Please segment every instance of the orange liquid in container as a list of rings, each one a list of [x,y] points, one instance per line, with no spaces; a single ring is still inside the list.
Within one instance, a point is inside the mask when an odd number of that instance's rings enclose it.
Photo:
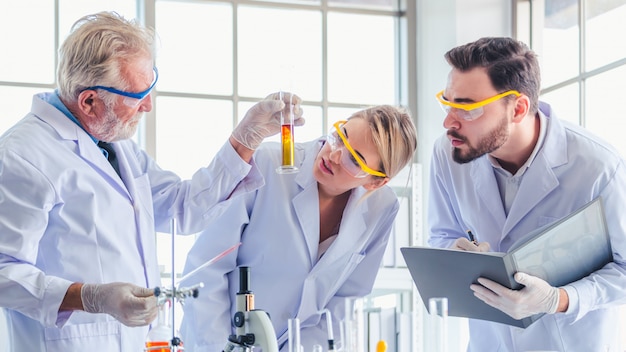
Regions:
[[[171,352],[170,345],[168,341],[149,341],[145,343],[146,347],[146,351],[155,352]]]
[[[294,166],[294,149],[293,132],[291,124],[283,124],[281,128],[282,148],[282,166]]]

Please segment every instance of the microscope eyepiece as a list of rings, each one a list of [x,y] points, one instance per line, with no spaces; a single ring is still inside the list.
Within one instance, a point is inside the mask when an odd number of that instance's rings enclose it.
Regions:
[[[240,287],[239,292],[236,293],[238,294],[248,294],[252,292],[249,290],[250,282],[250,268],[245,266],[241,266],[243,267],[239,267],[239,283]]]

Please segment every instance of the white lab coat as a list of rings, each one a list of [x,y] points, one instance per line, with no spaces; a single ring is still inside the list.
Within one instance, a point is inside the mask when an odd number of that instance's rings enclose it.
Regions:
[[[279,143],[266,143],[255,152],[255,160],[265,178],[266,186],[239,199],[231,199],[229,209],[200,235],[190,252],[185,267],[185,272],[190,272],[223,250],[241,241],[237,254],[231,254],[188,279],[184,286],[203,281],[205,285],[197,299],[186,301],[181,333],[187,350],[194,352],[221,351],[226,344],[228,335],[234,332],[231,328],[232,317],[236,310],[235,297],[239,287],[238,266],[250,266],[250,290],[255,294],[255,308],[269,312],[282,351],[287,351],[287,323],[289,318],[300,318],[302,328],[301,337],[305,351],[311,351],[313,344],[320,344],[326,350],[328,335],[324,316],[317,313],[327,307],[332,313],[335,339],[339,339],[339,321],[344,318],[344,297],[364,296],[370,293],[386,246],[394,218],[398,210],[398,201],[393,191],[386,186],[361,199],[365,191],[361,186],[354,190],[344,211],[338,236],[318,262],[319,224],[318,184],[312,174],[313,162],[324,142],[320,140],[296,145],[295,159],[300,170],[297,174],[276,174],[275,169],[280,163],[281,150]]]
[[[626,168],[623,160],[613,148],[584,129],[556,119],[548,104],[541,103],[540,108],[547,120],[547,131],[543,145],[523,176],[517,196],[506,217],[492,166],[486,155],[468,164],[458,164],[451,159],[451,144],[444,135],[435,145],[431,166],[430,203],[429,209],[430,245],[448,248],[457,237],[465,236],[466,229],[472,229],[479,241],[488,241],[493,251],[506,252],[512,244],[537,228],[563,217],[599,196],[603,199],[614,258],[613,262],[585,278],[565,286],[569,297],[568,312],[546,315],[526,329],[478,320],[470,320],[470,339],[468,351],[519,351],[542,350],[569,351],[614,351],[622,351],[619,345],[619,322],[617,305],[626,303],[626,215]]]
[[[33,98],[32,111],[0,138],[0,296],[0,304],[7,313],[12,352],[53,351],[142,351],[148,327],[129,328],[106,314],[93,314],[77,311],[70,314],[58,314],[59,306],[71,282],[99,283],[128,282],[145,287],[160,286],[155,245],[155,230],[169,233],[169,219],[176,216],[180,234],[200,231],[212,216],[217,216],[222,208],[217,204],[235,190],[233,197],[262,185],[262,177],[238,156],[227,142],[210,166],[199,170],[190,181],[181,181],[175,174],[160,169],[151,158],[130,140],[112,143],[117,152],[123,183],[89,135],[60,111],[37,95]]]

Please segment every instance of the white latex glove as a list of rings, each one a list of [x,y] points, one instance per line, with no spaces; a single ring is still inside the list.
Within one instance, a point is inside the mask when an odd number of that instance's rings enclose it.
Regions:
[[[488,252],[490,250],[490,246],[488,242],[481,242],[475,243],[464,237],[459,237],[452,245],[450,248],[452,249],[468,251],[484,252]]]
[[[476,284],[469,285],[476,297],[493,307],[502,311],[515,319],[522,319],[526,317],[540,313],[555,313],[558,307],[559,299],[559,289],[550,285],[545,281],[537,277],[520,272],[517,272],[514,276],[515,281],[525,286],[520,290],[511,290],[491,280],[484,278],[478,278],[480,285]]]
[[[147,325],[155,319],[158,313],[157,302],[153,289],[145,288],[128,283],[115,282],[107,284],[84,284],[81,289],[81,297],[84,311],[92,313],[106,313],[114,317],[125,325],[133,327]]]
[[[271,94],[250,108],[242,120],[233,131],[232,136],[248,149],[255,150],[265,138],[279,133],[281,129],[281,109],[285,116],[292,112],[295,126],[300,126],[304,124],[304,118],[302,118],[302,110],[300,106],[301,98],[294,94],[286,92]]]

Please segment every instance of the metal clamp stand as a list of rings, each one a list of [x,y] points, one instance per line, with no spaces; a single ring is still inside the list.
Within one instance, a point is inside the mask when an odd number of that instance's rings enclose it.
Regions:
[[[203,287],[202,283],[190,287],[180,288],[172,288],[174,289],[158,287],[154,288],[154,293],[157,298],[157,305],[161,306],[165,304],[169,301],[175,302],[176,301],[183,305],[185,299],[190,297],[197,298],[199,293],[199,288]],[[184,347],[180,338],[176,336],[174,319],[173,308],[172,310],[172,338],[169,343],[167,350],[175,352],[178,351],[184,351]],[[153,347],[146,347],[144,351],[149,351],[162,352],[165,348],[161,346],[155,346]]]
[[[176,234],[176,225],[175,220],[173,217],[170,224],[171,229],[172,243],[171,247],[172,251],[172,284],[171,288],[155,287],[154,294],[157,298],[157,305],[161,306],[165,304],[169,301],[173,303],[171,311],[171,334],[172,338],[169,342],[169,346],[150,346],[145,348],[144,351],[150,351],[159,352],[170,351],[175,352],[184,350],[183,344],[180,338],[176,336],[175,319],[173,306],[175,302],[179,302],[182,305],[184,305],[184,300],[190,297],[197,298],[199,294],[199,289],[203,287],[203,282],[189,287],[176,288],[175,277],[174,257],[175,253],[174,248],[174,241]],[[164,341],[164,339],[159,341]]]

